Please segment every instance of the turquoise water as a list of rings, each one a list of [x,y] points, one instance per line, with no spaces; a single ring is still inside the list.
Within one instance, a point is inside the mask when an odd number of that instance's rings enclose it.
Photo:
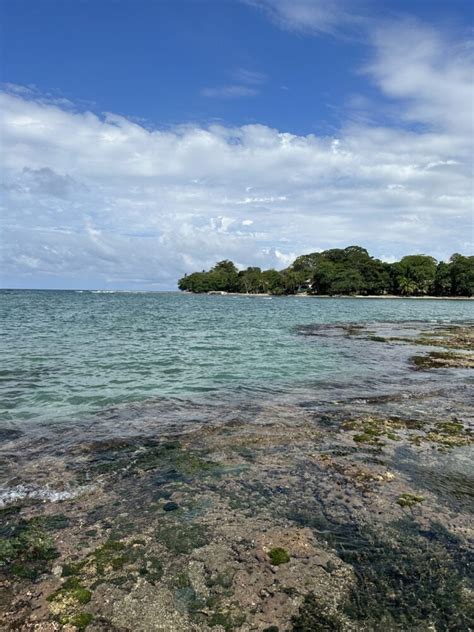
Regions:
[[[298,326],[319,323],[390,321],[452,322],[472,319],[473,309],[470,301],[349,299],[275,298],[191,295],[174,293],[112,293],[65,291],[6,291],[0,291],[1,343],[2,366],[0,371],[1,419],[17,423],[27,420],[66,422],[117,404],[147,400],[164,396],[191,398],[203,394],[242,391],[266,393],[288,391],[300,384],[323,379],[346,379],[376,370],[370,356],[348,354],[342,345],[338,348],[325,339],[311,340],[298,334]]]

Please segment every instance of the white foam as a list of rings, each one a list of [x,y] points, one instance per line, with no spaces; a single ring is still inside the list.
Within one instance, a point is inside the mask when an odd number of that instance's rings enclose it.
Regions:
[[[67,490],[56,490],[48,486],[42,487],[36,487],[24,485],[20,485],[13,487],[0,487],[0,508],[18,501],[28,499],[40,500],[46,502],[58,502],[70,499],[78,496],[91,488],[87,486],[83,486]]]

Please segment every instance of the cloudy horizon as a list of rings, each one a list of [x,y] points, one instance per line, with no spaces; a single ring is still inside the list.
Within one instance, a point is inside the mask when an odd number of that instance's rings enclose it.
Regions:
[[[27,57],[9,65],[7,43],[1,94],[2,189],[1,262],[3,287],[60,288],[175,289],[178,277],[228,257],[241,267],[284,268],[300,254],[356,244],[367,248],[372,255],[389,262],[411,253],[426,253],[445,261],[452,253],[473,254],[472,161],[473,131],[472,42],[466,3],[457,2],[449,20],[427,20],[425,13],[403,13],[395,1],[383,17],[368,3],[334,2],[329,10],[320,1],[249,0],[232,3],[232,11],[240,18],[237,29],[266,30],[276,49],[297,47],[308,67],[298,68],[299,80],[318,70],[319,89],[311,95],[292,84],[290,71],[245,50],[217,61],[213,72],[190,73],[193,112],[185,109],[186,86],[179,85],[179,108],[173,101],[173,79],[167,78],[165,65],[171,53],[163,46],[164,67],[147,69],[140,94],[114,96],[111,90],[93,103],[78,84],[74,95],[61,84],[61,71],[46,84],[30,70],[23,70]],[[145,87],[152,79],[165,85],[160,94],[171,101],[165,117],[133,104],[147,100]],[[325,61],[305,53],[314,46],[328,55]],[[204,2],[218,12],[223,5]],[[165,5],[157,5],[167,20]]]

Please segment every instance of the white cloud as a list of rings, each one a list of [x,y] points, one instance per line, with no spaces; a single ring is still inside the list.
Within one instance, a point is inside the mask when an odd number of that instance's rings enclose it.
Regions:
[[[368,20],[364,15],[364,1],[358,0],[241,0],[246,4],[262,10],[279,26],[288,30],[336,35],[348,35],[358,30]]]
[[[167,131],[147,129],[135,122],[111,113],[102,118],[17,89],[0,95],[4,201],[1,222],[1,265],[6,285],[84,285],[171,288],[182,273],[204,268],[225,257],[245,265],[281,268],[302,252],[357,243],[388,259],[419,250],[443,258],[455,251],[469,251],[472,231],[471,167],[472,133],[468,110],[470,99],[470,60],[465,46],[453,44],[432,31],[408,23],[375,34],[373,60],[364,70],[398,110],[401,125],[348,124],[332,137],[299,136],[258,124],[238,127],[182,125]],[[411,121],[422,124],[410,129]]]
[[[386,95],[397,100],[401,105],[398,112],[405,120],[419,122],[437,129],[441,127],[462,134],[473,133],[474,114],[472,61],[473,51],[472,42],[449,40],[439,32],[411,21],[387,24],[374,30],[371,35],[375,51],[375,58],[367,67],[367,71]]]

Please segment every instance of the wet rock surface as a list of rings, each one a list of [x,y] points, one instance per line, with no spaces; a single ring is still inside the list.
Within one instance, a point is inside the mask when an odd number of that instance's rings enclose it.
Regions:
[[[303,390],[296,397],[192,407],[176,404],[176,416],[160,427],[160,406],[129,411],[127,427],[119,425],[127,412],[114,409],[81,431],[55,429],[50,439],[10,433],[2,448],[4,476],[10,491],[1,514],[0,563],[2,630],[215,631],[421,630],[467,630],[474,626],[472,520],[474,505],[472,386],[470,370],[453,366],[413,370],[412,357],[438,352],[468,354],[472,348],[472,328],[405,324],[303,328],[309,345],[321,335],[352,344],[351,350],[390,358],[389,368],[374,382],[349,390],[343,385]]]

